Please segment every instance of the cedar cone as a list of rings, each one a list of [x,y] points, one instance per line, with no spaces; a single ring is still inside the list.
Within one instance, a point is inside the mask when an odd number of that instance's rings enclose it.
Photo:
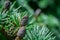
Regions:
[[[21,21],[21,26],[24,26],[28,24],[28,16],[24,16]]]
[[[39,16],[41,12],[41,9],[37,9],[35,12],[35,16]]]
[[[9,11],[10,5],[10,1],[9,0],[5,0],[4,7],[2,10],[2,13],[5,9],[6,10],[5,13],[8,9]]]
[[[17,38],[16,36],[15,40],[20,40],[25,36],[26,30],[25,25],[27,25],[28,21],[28,16],[24,16],[21,21],[21,26],[17,33]]]
[[[20,40],[25,36],[26,30],[25,26],[24,26],[20,27],[20,28],[17,33],[17,36],[15,40]]]

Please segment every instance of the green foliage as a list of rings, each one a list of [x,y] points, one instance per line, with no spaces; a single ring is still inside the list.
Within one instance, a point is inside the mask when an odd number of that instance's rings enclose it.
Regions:
[[[42,27],[42,28],[38,26],[34,26],[31,30],[26,30],[26,34],[24,38],[22,39],[25,40],[54,40],[55,38],[56,37],[52,37],[53,33],[49,32],[49,29],[45,27]]]
[[[0,35],[0,40],[7,40],[7,39],[1,32]]]
[[[3,5],[5,0],[2,0],[0,1],[1,4],[0,4],[0,31],[1,29],[4,28],[8,35],[14,37],[16,36],[16,33],[17,32],[20,26],[21,19],[23,18],[23,16],[26,16],[27,15],[29,16],[28,25],[26,25],[26,34],[25,37],[23,38],[23,40],[60,40],[60,3],[59,3],[59,0],[16,0],[16,1],[15,0],[12,0],[13,4],[10,6],[10,9],[5,13],[5,11],[2,12]],[[34,16],[35,14],[34,12],[35,12],[35,10],[38,8],[40,9],[41,8],[42,11],[40,14],[37,18]],[[6,40],[6,37],[4,35],[2,35],[2,33],[0,32],[0,38],[1,40]],[[33,8],[32,5],[35,6],[33,4],[36,3],[36,5],[38,5]],[[17,3],[17,5],[19,5],[19,6],[17,6],[17,8],[16,8],[16,3]],[[28,4],[32,2],[34,2],[32,4]],[[56,39],[55,38],[54,36],[56,36]],[[43,27],[44,24],[45,26]],[[36,9],[34,9],[36,7]],[[47,26],[45,27],[45,26]],[[48,29],[48,28],[50,28]],[[51,32],[53,32],[51,33]],[[53,34],[54,33],[54,35]],[[14,2],[13,1],[14,1]],[[38,6],[38,7],[37,6]],[[1,13],[2,12],[2,13]]]
[[[42,0],[38,2],[39,7],[42,8],[47,8],[48,5],[53,5],[55,0]]]
[[[48,25],[54,27],[59,25],[59,22],[57,18],[52,15],[48,15],[42,14],[38,17],[38,21],[44,22],[43,23]]]

